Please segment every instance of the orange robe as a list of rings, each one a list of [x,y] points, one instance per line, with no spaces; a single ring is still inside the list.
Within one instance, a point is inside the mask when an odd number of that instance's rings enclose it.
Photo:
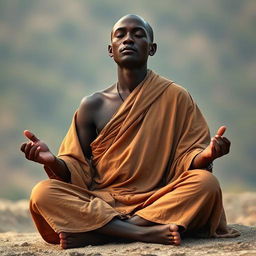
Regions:
[[[152,71],[148,71],[146,78],[134,89],[96,138],[91,144],[92,154],[92,160],[86,159],[81,148],[76,129],[76,112],[70,128],[60,147],[58,157],[64,160],[71,173],[71,184],[52,179],[38,184],[33,190],[31,198],[31,210],[33,218],[42,236],[47,240],[51,235],[51,229],[56,233],[63,232],[84,232],[94,230],[104,225],[115,217],[124,218],[136,214],[148,220],[161,224],[174,223],[183,227],[187,230],[198,231],[202,230],[210,236],[214,235],[220,223],[221,216],[223,217],[222,197],[218,181],[211,173],[205,170],[189,170],[193,158],[205,148],[210,142],[209,130],[205,120],[197,106],[187,91],[182,87],[156,74]],[[41,229],[47,225],[48,229]]]

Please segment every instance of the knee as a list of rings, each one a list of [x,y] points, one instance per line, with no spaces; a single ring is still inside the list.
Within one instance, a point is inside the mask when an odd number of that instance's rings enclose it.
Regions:
[[[192,172],[197,188],[197,190],[206,193],[219,193],[220,191],[220,185],[216,177],[211,173],[205,170],[193,170]]]
[[[51,189],[53,186],[54,181],[50,179],[49,180],[45,180],[38,183],[32,190],[30,198],[30,202],[32,206],[32,207],[36,205],[41,207],[48,203],[49,203],[49,199],[51,195]]]

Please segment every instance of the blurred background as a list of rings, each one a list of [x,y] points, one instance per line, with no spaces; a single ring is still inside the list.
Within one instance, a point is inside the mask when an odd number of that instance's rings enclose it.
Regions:
[[[149,62],[149,68],[187,88],[198,104],[209,124],[213,135],[219,126],[226,125],[228,129],[226,134],[232,142],[232,147],[229,155],[215,162],[214,174],[219,178],[224,192],[256,191],[256,141],[255,137],[256,115],[256,0],[250,0],[176,0],[172,1],[158,0],[125,1],[109,0],[104,1],[36,0],[0,0],[0,163],[0,198],[13,200],[28,199],[32,187],[40,180],[47,178],[42,167],[25,159],[19,148],[24,141],[23,130],[29,129],[48,144],[53,153],[57,153],[60,144],[68,129],[74,112],[78,107],[83,97],[111,85],[116,82],[116,66],[107,53],[107,46],[110,40],[110,32],[113,25],[121,16],[130,13],[141,15],[153,26],[158,52]]]

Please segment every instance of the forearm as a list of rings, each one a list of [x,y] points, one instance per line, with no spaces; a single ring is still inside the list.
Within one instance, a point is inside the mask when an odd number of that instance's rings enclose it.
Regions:
[[[46,165],[44,165],[44,167],[50,179],[59,179],[66,182],[70,182],[71,176],[71,174],[68,168],[63,160],[59,158],[55,157],[55,159],[53,162]]]
[[[211,171],[211,167],[213,160],[213,159],[205,157],[202,151],[201,153],[197,154],[192,161],[192,162],[189,169],[191,170],[196,169],[206,169],[210,171]]]

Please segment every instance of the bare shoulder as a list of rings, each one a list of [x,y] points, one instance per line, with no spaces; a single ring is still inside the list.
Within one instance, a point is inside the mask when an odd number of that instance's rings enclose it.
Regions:
[[[114,86],[113,85],[101,91],[96,92],[88,96],[86,96],[83,98],[82,99],[79,108],[79,110],[83,111],[84,110],[96,111],[98,109],[103,105],[105,100],[113,93]]]
[[[97,92],[91,95],[83,97],[80,104],[79,109],[80,112],[89,111],[95,111],[102,103],[102,97],[101,93]]]
[[[114,85],[111,86],[101,91],[98,91],[88,96],[83,97],[80,104],[78,111],[78,115],[81,117],[82,116],[88,119],[93,119],[98,112],[103,108],[106,101],[114,92]]]

